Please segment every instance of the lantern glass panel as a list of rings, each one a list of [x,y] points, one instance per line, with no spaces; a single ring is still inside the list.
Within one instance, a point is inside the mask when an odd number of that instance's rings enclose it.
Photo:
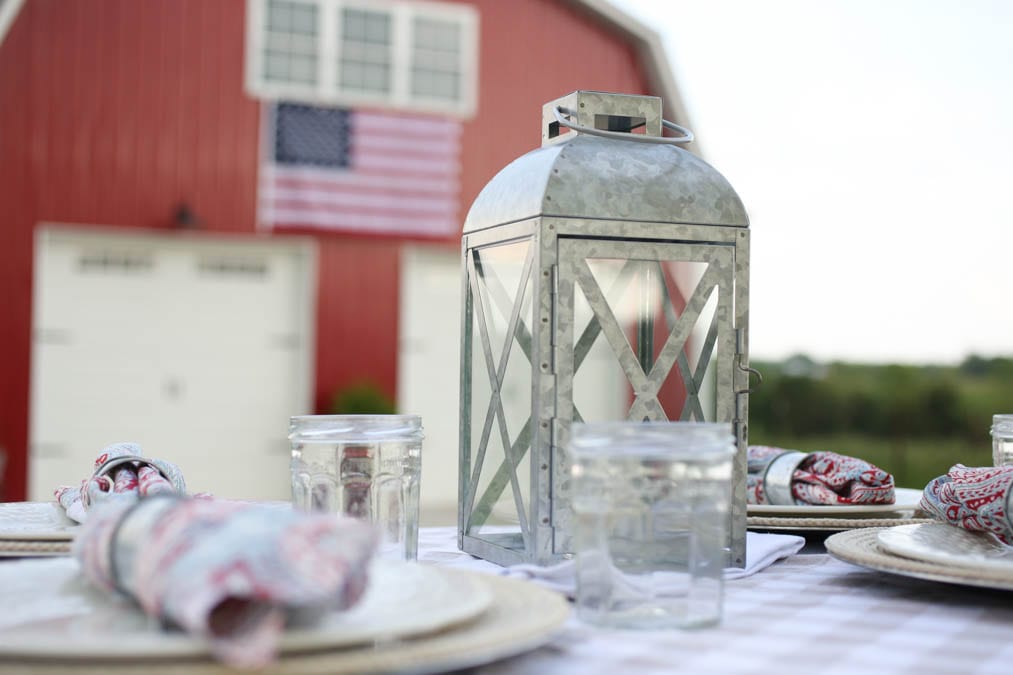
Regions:
[[[573,420],[580,422],[599,422],[625,419],[630,403],[632,392],[628,381],[608,341],[601,332],[600,325],[584,294],[578,288],[574,294],[574,331],[572,348],[575,361],[575,370],[573,378]]]
[[[526,527],[530,481],[532,342],[531,326],[532,306],[532,247],[529,239],[473,249],[469,260],[472,297],[470,473],[467,498],[470,508],[469,534],[480,534],[489,541],[501,540],[508,545],[518,544]]]
[[[734,247],[721,243],[598,240],[566,237],[558,241],[560,268],[555,342],[560,348],[556,364],[557,382],[573,381],[571,389],[556,389],[556,409],[565,435],[569,422],[622,420],[641,421],[685,420],[727,422],[733,419],[735,399],[730,387],[734,373],[735,333],[732,327]],[[554,454],[552,494],[553,545],[555,553],[572,550],[572,514],[569,504],[568,462],[564,454]],[[591,416],[610,412],[594,406],[597,392],[618,382],[619,394],[613,388],[610,397],[619,414],[608,419]],[[594,362],[585,361],[598,342],[608,346]],[[584,363],[597,363],[597,372]]]
[[[652,420],[678,419],[702,421],[715,419],[713,397],[707,391],[713,376],[711,360],[715,347],[713,339],[714,318],[720,292],[715,286],[706,292],[707,298],[695,320],[687,316],[685,328],[678,323],[707,268],[703,262],[590,258],[585,260],[591,279],[577,285],[574,296],[574,420],[591,422],[623,419]],[[660,380],[655,403],[637,402],[633,384],[642,374],[646,379],[660,361],[665,372],[654,372]],[[678,350],[674,343],[681,334],[689,335]],[[666,354],[666,344],[674,353],[674,362]],[[670,346],[668,337],[679,331]],[[590,280],[595,286],[584,291]],[[626,367],[636,370],[627,374]]]

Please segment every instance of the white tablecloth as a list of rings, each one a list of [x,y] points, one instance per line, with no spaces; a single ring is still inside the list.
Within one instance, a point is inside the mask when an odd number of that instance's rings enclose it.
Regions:
[[[623,631],[592,628],[572,617],[561,632],[539,650],[470,671],[477,673],[557,675],[567,674],[718,673],[750,674],[816,673],[820,675],[1000,673],[1006,675],[1013,669],[1013,593],[943,584],[874,572],[821,555],[796,555],[750,577],[725,582],[725,618],[719,627],[690,631]],[[458,551],[453,528],[423,528],[420,534],[419,561],[501,574],[502,568]]]

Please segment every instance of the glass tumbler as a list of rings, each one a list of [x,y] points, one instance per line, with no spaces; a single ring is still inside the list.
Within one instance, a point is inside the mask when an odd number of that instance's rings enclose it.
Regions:
[[[1013,464],[1013,414],[994,414],[993,419],[993,424],[990,430],[993,452],[993,465],[998,467]]]
[[[294,507],[305,511],[339,513],[367,520],[375,524],[381,532],[379,556],[390,559],[417,560],[422,433],[421,418],[416,415],[321,415],[291,417],[290,422],[292,500]]]
[[[577,612],[581,620],[598,625],[627,628],[692,628],[718,624],[721,618],[731,492],[732,461],[736,444],[728,424],[673,422],[644,423],[573,424],[569,446],[575,521],[574,540],[577,575]]]

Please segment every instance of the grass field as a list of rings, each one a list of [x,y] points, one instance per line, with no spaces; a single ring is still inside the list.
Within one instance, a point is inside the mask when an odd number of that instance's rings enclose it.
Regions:
[[[806,451],[828,450],[863,459],[893,474],[897,487],[922,488],[933,478],[945,474],[953,464],[961,463],[967,466],[988,466],[992,464],[990,436],[986,432],[980,442],[970,443],[965,439],[911,439],[903,441],[892,441],[884,438],[852,435],[789,437],[764,434],[750,435],[749,442],[754,445],[769,445]]]

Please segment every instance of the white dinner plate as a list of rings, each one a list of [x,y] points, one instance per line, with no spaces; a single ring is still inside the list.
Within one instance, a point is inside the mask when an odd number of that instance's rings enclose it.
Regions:
[[[759,515],[791,517],[856,516],[868,516],[902,512],[912,512],[916,510],[921,499],[923,491],[919,489],[901,488],[895,488],[895,504],[843,505],[747,505],[747,515]]]
[[[264,671],[277,675],[356,675],[402,673],[417,675],[442,673],[474,667],[531,650],[551,640],[570,615],[570,608],[565,596],[531,582],[458,569],[453,571],[455,579],[473,578],[493,592],[492,606],[473,620],[430,634],[385,643],[379,648],[372,643],[336,649],[304,651],[284,655]],[[189,659],[170,657],[166,659],[136,658],[39,659],[0,654],[0,672],[21,675],[136,675],[143,672],[183,675],[236,675],[236,671],[206,657]]]
[[[964,568],[1006,570],[1013,574],[1013,547],[1005,545],[988,533],[976,533],[943,523],[932,523],[900,526],[883,530],[878,533],[878,542],[881,548],[892,554],[908,558]]]
[[[6,609],[0,615],[0,658],[13,656],[64,660],[132,658],[139,659],[163,659],[210,654],[208,642],[177,631],[164,631],[128,600],[93,588],[81,575],[76,560],[65,558],[16,561],[0,564],[0,603]],[[438,631],[475,619],[490,607],[493,593],[476,577],[412,563],[377,560],[371,569],[369,586],[361,601],[349,611],[331,613],[314,626],[285,631],[280,642],[280,654],[328,648],[337,648],[410,637]]]

